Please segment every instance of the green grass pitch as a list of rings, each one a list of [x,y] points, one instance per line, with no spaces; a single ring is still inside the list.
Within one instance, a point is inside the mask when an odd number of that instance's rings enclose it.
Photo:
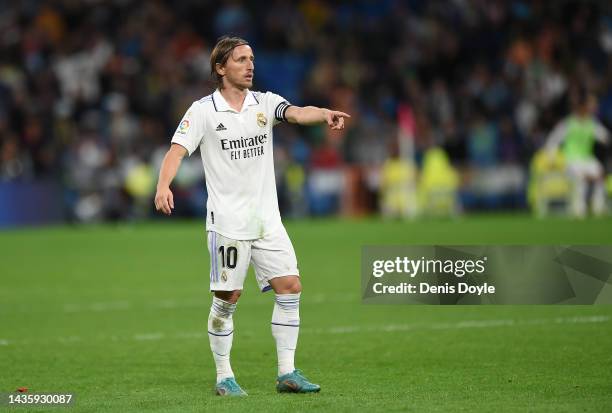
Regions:
[[[536,220],[527,216],[469,216],[455,221],[433,220],[401,223],[376,220],[316,220],[285,223],[297,252],[304,287],[297,364],[323,391],[314,395],[280,395],[275,393],[276,354],[269,327],[274,295],[259,293],[251,271],[236,313],[232,360],[237,379],[250,396],[243,399],[224,399],[213,396],[214,369],[205,328],[211,298],[208,289],[208,260],[203,222],[164,220],[147,224],[0,231],[0,393],[27,386],[30,392],[75,392],[75,405],[66,411],[160,412],[241,411],[291,412],[312,411],[516,412],[520,411],[579,412],[612,412],[612,306],[373,306],[360,303],[360,254],[362,244],[612,244],[612,219],[576,221],[560,219]]]

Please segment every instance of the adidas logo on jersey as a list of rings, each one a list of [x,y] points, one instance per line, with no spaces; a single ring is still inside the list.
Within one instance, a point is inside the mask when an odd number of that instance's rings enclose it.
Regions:
[[[216,131],[220,131],[227,130],[227,128],[221,123],[217,126]]]

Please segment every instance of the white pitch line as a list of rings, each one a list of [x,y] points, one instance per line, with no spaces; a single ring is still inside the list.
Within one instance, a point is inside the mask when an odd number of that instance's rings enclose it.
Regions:
[[[368,332],[379,332],[383,333],[411,331],[416,330],[441,330],[485,328],[531,326],[537,325],[572,324],[581,324],[609,322],[612,317],[605,315],[594,315],[592,316],[575,316],[525,320],[502,319],[496,320],[465,320],[456,322],[436,323],[393,324],[362,326],[340,326],[316,329],[310,328],[302,328],[301,332],[305,334],[348,334]],[[197,340],[203,339],[208,335],[203,331],[193,331],[191,332],[180,332],[169,335],[159,332],[134,334],[130,336],[119,336],[115,335],[91,337],[69,336],[53,338],[49,340],[65,344],[70,344],[82,342],[101,341],[158,341],[164,339]],[[33,343],[38,344],[44,340],[12,340],[0,339],[0,345],[7,346],[15,344],[21,345]]]
[[[597,315],[595,316],[582,316],[560,317],[549,319],[515,320],[511,319],[489,320],[465,320],[452,323],[433,323],[395,324],[372,326],[343,326],[324,329],[302,329],[303,332],[318,334],[345,334],[367,332],[389,332],[419,330],[446,330],[455,329],[509,327],[518,326],[587,323],[593,323],[606,322],[610,321],[610,317],[603,315]]]
[[[85,305],[75,304],[65,304],[62,311],[70,313],[93,312],[100,312],[117,311],[128,310],[131,306],[128,301],[118,301],[114,302],[100,302],[90,303]]]
[[[573,323],[596,322],[605,322],[611,319],[609,316],[601,315],[597,315],[593,316],[584,316],[564,317],[566,318],[560,317],[556,318],[555,321],[557,323],[569,323],[569,324]]]
[[[181,332],[183,333],[179,333],[173,338],[186,339],[199,339],[203,338],[209,334],[202,332]]]
[[[164,333],[156,332],[158,333],[137,334],[133,335],[133,339],[137,341],[156,341],[164,338],[165,337]]]
[[[72,314],[77,313],[92,313],[145,310],[171,310],[195,308],[210,308],[210,297],[206,296],[201,299],[164,299],[146,302],[136,302],[124,300],[83,303],[67,303],[55,308],[49,307],[44,309],[45,313],[63,312]],[[338,295],[315,294],[308,299],[311,304],[319,304],[327,302],[332,302],[336,303],[345,302],[358,302],[357,298]],[[38,310],[34,309],[30,306],[22,305],[23,306],[12,307],[9,312],[3,309],[2,314],[25,314],[43,312],[43,310]],[[273,295],[259,296],[249,302],[249,305],[264,306],[273,306]]]

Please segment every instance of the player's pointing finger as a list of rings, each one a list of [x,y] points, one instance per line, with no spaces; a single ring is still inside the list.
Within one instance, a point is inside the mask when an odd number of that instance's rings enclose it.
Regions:
[[[336,116],[338,116],[344,118],[344,117],[348,118],[352,117],[350,115],[344,112],[338,111],[336,111],[332,113]]]

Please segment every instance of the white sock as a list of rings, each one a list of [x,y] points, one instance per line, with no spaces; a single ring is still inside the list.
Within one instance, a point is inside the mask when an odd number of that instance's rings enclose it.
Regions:
[[[212,304],[208,320],[208,333],[211,349],[216,366],[217,379],[217,383],[226,378],[234,376],[230,363],[230,353],[232,345],[233,335],[233,320],[232,316],[236,308],[236,304],[230,303],[213,296]]]
[[[301,293],[295,294],[276,294],[274,307],[271,324],[272,330],[272,334],[276,342],[278,359],[278,376],[293,372],[295,368],[294,363],[295,349],[296,351],[299,329],[299,302]]]
[[[592,203],[593,213],[598,216],[603,214],[605,211],[606,202],[605,185],[603,180],[599,180],[595,182],[592,195]]]
[[[572,212],[575,217],[584,217],[586,213],[586,196],[588,188],[585,181],[580,177],[574,177],[574,184],[572,204]]]

